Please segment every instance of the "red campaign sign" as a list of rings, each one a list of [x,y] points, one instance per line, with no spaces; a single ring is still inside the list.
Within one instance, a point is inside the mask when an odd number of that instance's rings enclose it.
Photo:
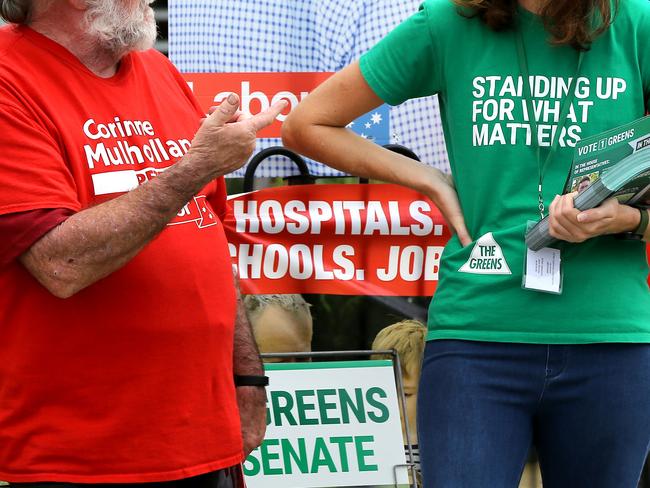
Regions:
[[[353,295],[374,295],[431,296],[436,289],[441,253],[450,235],[441,213],[428,198],[413,190],[389,184],[365,185],[312,185],[271,188],[235,197],[229,201],[229,211],[224,223],[229,243],[231,257],[239,272],[243,292],[256,294],[279,293],[311,293]]]
[[[279,138],[281,134],[281,124],[292,109],[310,92],[332,74],[324,72],[297,72],[293,73],[279,72],[277,73],[185,73],[183,76],[198,99],[202,109],[207,112],[210,107],[220,103],[232,92],[239,94],[241,101],[240,108],[244,113],[255,115],[279,100],[287,100],[289,105],[282,115],[281,113],[272,125],[258,132],[258,138]]]
[[[312,185],[271,188],[230,198],[224,225],[229,243],[230,254],[241,278],[242,292],[250,294],[286,293],[361,295],[431,296],[435,292],[442,250],[451,234],[440,212],[428,198],[417,192],[400,186],[385,184],[365,185]],[[650,260],[650,245],[647,253]]]

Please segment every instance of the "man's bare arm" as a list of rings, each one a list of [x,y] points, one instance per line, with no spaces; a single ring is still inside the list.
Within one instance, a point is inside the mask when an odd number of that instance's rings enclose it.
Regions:
[[[235,323],[233,369],[235,375],[264,375],[264,369],[259,352],[246,311],[240,291],[239,281],[236,273],[234,276],[237,299],[237,314]]]
[[[245,119],[237,114],[239,99],[231,94],[204,122],[194,138],[189,152],[177,163],[157,177],[126,194],[104,203],[79,212],[45,235],[20,257],[20,261],[37,280],[57,297],[67,298],[120,268],[134,257],[145,245],[151,241],[193,196],[212,180],[242,166],[251,154],[255,143],[256,132],[270,124],[286,105],[282,101],[257,116]]]
[[[263,387],[255,386],[237,386],[237,398],[240,415],[244,452],[246,456],[263,442],[266,429],[266,392]],[[237,315],[235,323],[233,363],[233,370],[235,375],[264,375],[264,370],[240,292],[238,279],[235,273],[235,283],[237,295]]]

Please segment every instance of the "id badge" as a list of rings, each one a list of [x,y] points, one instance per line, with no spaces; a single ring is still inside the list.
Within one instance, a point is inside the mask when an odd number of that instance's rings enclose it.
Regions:
[[[527,248],[524,260],[524,266],[522,284],[523,289],[560,295],[562,294],[563,274],[561,255],[561,250],[547,247],[537,251],[533,251]]]

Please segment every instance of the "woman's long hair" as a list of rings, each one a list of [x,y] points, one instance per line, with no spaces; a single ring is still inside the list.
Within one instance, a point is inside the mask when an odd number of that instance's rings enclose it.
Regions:
[[[587,50],[596,37],[608,29],[612,22],[620,0],[613,0],[614,8],[610,0],[549,0],[540,12],[546,28],[551,35],[551,43],[559,45],[569,45],[579,50]],[[491,29],[498,31],[513,28],[517,9],[517,0],[453,0],[460,8],[461,15],[468,16],[479,16]]]

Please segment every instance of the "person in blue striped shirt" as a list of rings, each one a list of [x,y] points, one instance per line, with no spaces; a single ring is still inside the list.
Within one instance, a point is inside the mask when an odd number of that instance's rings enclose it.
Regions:
[[[398,24],[417,10],[420,0],[293,0],[261,0],[253,2],[240,0],[169,0],[169,52],[172,62],[183,72],[294,72],[337,71],[357,59]],[[409,147],[427,164],[448,172],[448,162],[436,96],[409,101],[391,109],[391,142]],[[295,173],[296,167],[289,161],[277,158],[260,166],[255,176],[282,176]],[[317,176],[330,176],[343,174],[338,171],[310,161],[310,171]],[[257,150],[280,144],[280,139],[259,139]],[[242,176],[245,168],[230,175]]]

